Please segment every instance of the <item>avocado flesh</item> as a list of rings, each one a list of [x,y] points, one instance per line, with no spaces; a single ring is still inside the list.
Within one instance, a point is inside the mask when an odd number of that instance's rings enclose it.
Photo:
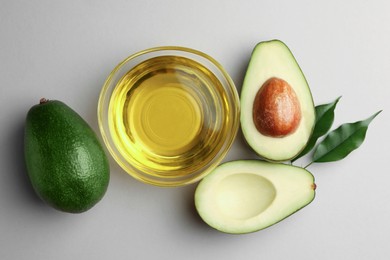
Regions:
[[[234,161],[222,164],[200,182],[195,191],[195,206],[201,218],[210,226],[222,232],[234,234],[241,234],[253,232],[266,228],[282,220],[310,203],[315,198],[315,187],[313,175],[305,169],[289,165],[272,163],[263,161],[246,160],[248,161]]]
[[[282,42],[278,40],[273,40],[257,44],[253,51],[244,80],[241,95],[241,125],[244,136],[247,142],[255,152],[265,159],[271,161],[287,161],[292,159],[298,155],[306,146],[314,128],[315,120],[315,108],[310,89],[306,80],[299,66],[289,48]],[[278,78],[287,82],[294,91],[299,102],[301,116],[299,124],[293,133],[282,137],[274,137],[265,135],[259,132],[253,119],[253,108],[256,95],[265,82],[272,78]]]
[[[101,200],[107,189],[109,181],[109,167],[108,160],[104,151],[94,132],[84,120],[73,110],[65,104],[59,101],[46,101],[32,107],[26,117],[24,151],[27,171],[33,187],[40,198],[52,207],[65,212],[78,213],[88,210]]]

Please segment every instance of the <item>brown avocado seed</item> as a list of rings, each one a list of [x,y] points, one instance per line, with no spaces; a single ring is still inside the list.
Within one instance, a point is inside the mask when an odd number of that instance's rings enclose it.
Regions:
[[[256,127],[261,134],[272,137],[283,137],[293,133],[298,127],[301,120],[301,110],[299,101],[293,88],[285,81],[276,77],[272,77],[263,84],[256,95],[253,106],[253,120]]]

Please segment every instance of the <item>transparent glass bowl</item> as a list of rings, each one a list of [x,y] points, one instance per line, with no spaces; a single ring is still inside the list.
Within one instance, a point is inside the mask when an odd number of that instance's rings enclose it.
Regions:
[[[105,145],[117,163],[129,174],[142,182],[158,186],[180,186],[196,182],[205,176],[221,162],[229,150],[236,136],[239,126],[239,99],[235,85],[228,74],[219,63],[209,56],[199,51],[183,47],[168,46],[147,49],[130,56],[116,66],[107,79],[101,91],[98,104],[98,123]]]

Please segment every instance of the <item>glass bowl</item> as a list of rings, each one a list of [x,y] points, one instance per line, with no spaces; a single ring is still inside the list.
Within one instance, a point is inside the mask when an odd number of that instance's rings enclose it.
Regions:
[[[129,174],[142,182],[158,186],[179,186],[193,183],[201,179],[221,162],[229,150],[236,136],[239,126],[239,99],[235,85],[228,74],[219,63],[209,56],[199,51],[182,47],[167,46],[144,50],[130,56],[116,66],[107,79],[101,91],[98,104],[98,121],[103,140],[110,153],[118,164]]]

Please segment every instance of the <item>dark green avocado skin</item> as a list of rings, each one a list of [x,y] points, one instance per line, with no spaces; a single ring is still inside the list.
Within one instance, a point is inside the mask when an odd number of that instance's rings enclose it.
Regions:
[[[88,210],[101,200],[107,189],[109,181],[109,165],[107,157],[95,133],[85,121],[73,110],[65,104],[59,101],[47,101],[32,107],[28,112],[25,124],[24,149],[27,171],[33,187],[40,198],[53,207],[61,211],[73,213],[80,213]]]

